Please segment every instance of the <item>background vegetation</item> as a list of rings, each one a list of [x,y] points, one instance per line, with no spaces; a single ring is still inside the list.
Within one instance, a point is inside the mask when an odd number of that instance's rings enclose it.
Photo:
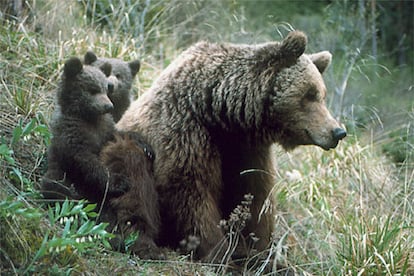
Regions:
[[[268,257],[295,269],[300,275],[412,275],[414,271],[414,126],[413,2],[368,0],[348,1],[324,1],[172,0],[168,1],[154,0],[127,1],[105,0],[80,0],[74,1],[28,0],[24,1],[1,1],[0,6],[0,229],[0,271],[2,275],[25,274],[90,274],[94,275],[131,274],[197,275],[230,273],[224,267],[190,262],[191,256],[181,256],[172,253],[166,262],[150,262],[108,250],[108,241],[112,236],[104,230],[105,224],[95,225],[93,207],[83,202],[64,202],[49,210],[37,191],[39,180],[46,168],[46,149],[50,141],[49,120],[54,108],[54,92],[64,61],[72,55],[81,56],[90,48],[100,56],[117,57],[127,60],[140,58],[143,65],[135,84],[137,97],[147,89],[158,74],[175,56],[192,43],[199,40],[251,43],[282,39],[291,28],[303,30],[309,35],[308,52],[328,50],[334,54],[333,63],[325,76],[329,91],[328,104],[333,113],[348,127],[349,135],[335,151],[326,152],[314,147],[303,147],[287,154],[275,146],[278,167],[277,180],[272,196],[278,199],[275,240]],[[257,266],[251,273],[262,274],[262,268]]]

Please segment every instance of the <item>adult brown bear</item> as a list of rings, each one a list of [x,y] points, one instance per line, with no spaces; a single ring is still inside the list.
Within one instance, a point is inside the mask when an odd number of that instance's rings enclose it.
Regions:
[[[326,150],[337,147],[338,141],[346,136],[346,132],[331,115],[325,105],[326,89],[321,75],[330,63],[332,55],[326,51],[309,55],[304,53],[308,38],[301,32],[296,31],[290,33],[283,41],[254,45],[217,44],[201,42],[189,48],[167,67],[150,89],[131,105],[117,125],[120,130],[140,132],[153,148],[157,157],[154,164],[156,186],[160,197],[161,223],[160,245],[178,247],[179,242],[195,235],[201,240],[196,250],[198,257],[218,261],[226,254],[225,236],[218,226],[221,218],[227,218],[231,211],[242,201],[245,194],[252,194],[254,198],[250,207],[251,217],[244,230],[245,238],[253,231],[259,240],[255,245],[258,250],[265,250],[270,244],[274,223],[271,207],[262,212],[264,202],[274,200],[270,194],[275,181],[272,176],[274,168],[271,156],[271,145],[276,142],[288,150],[300,145],[317,145]]]

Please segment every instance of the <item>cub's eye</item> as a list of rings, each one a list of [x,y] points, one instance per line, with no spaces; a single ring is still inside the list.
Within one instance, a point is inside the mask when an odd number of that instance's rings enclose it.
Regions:
[[[122,75],[121,74],[117,74],[115,75],[117,79],[122,79]]]
[[[313,101],[317,100],[317,94],[318,94],[316,90],[312,89],[308,90],[305,96],[308,100]]]
[[[90,88],[89,92],[92,94],[97,94],[101,92],[99,88],[93,87],[91,88]]]

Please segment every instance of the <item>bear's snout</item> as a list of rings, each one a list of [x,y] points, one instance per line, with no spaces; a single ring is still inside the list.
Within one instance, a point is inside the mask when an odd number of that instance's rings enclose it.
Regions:
[[[94,101],[96,104],[97,108],[98,108],[100,113],[102,114],[111,113],[114,108],[113,104],[110,99],[106,93],[99,93],[94,96]]]
[[[108,113],[112,111],[114,107],[112,103],[106,103],[105,105],[104,103],[103,110],[104,108],[104,113]]]
[[[119,84],[119,80],[116,76],[112,75],[111,75],[107,78],[108,82],[108,89],[110,93],[112,93],[116,90],[118,89]],[[112,90],[113,91],[109,90],[109,87],[110,83],[112,86]]]
[[[347,134],[345,130],[341,128],[335,128],[332,132],[333,138],[337,141],[341,140],[346,137]]]

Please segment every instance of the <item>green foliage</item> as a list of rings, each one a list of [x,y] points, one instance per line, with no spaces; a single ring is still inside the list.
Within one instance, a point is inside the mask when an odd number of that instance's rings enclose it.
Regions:
[[[162,4],[161,1],[154,1],[157,3],[151,5],[151,1],[121,1],[106,0],[102,1],[84,0],[80,2],[86,10],[87,16],[93,25],[95,23],[108,28],[111,34],[121,33],[127,33],[135,37],[143,37],[146,33],[153,28],[155,23],[159,22],[159,18],[162,14],[165,4]]]
[[[41,238],[38,232],[40,220],[43,215],[40,209],[29,206],[24,201],[22,197],[17,198],[10,196],[0,201],[0,219],[2,222],[0,225],[0,233],[1,255],[0,260],[2,264],[2,267],[9,267],[24,266],[28,261],[35,250],[41,243]]]
[[[139,238],[139,232],[133,232],[127,236],[124,241],[125,247],[125,252],[130,252],[130,248]]]
[[[22,187],[31,187],[31,181],[23,175],[21,171],[17,165],[16,167],[16,163],[14,157],[13,159],[14,151],[6,144],[0,144],[0,160],[5,160],[7,165],[8,171],[6,172],[8,172],[5,176],[17,185],[19,185]],[[17,133],[16,136],[18,135]]]
[[[383,150],[386,154],[390,156],[394,162],[401,165],[404,164],[414,167],[414,132],[412,126],[408,125],[398,130],[393,130],[389,135],[389,139],[383,146]]]
[[[13,183],[18,186],[20,186],[23,191],[29,191],[35,193],[36,192],[33,186],[32,180],[27,177],[22,171],[16,163],[14,155],[15,155],[13,148],[16,148],[20,142],[26,143],[32,139],[34,139],[37,137],[41,137],[44,145],[49,145],[50,141],[51,135],[47,126],[41,121],[41,117],[32,118],[26,125],[23,125],[23,121],[19,119],[18,125],[13,129],[11,138],[9,143],[6,143],[3,136],[2,143],[0,145],[0,160],[4,160],[7,164],[5,177]]]
[[[107,239],[114,236],[104,230],[108,223],[103,223],[96,225],[89,219],[98,217],[96,211],[95,213],[96,204],[90,204],[86,205],[84,201],[77,202],[77,203],[65,200],[61,206],[60,203],[56,203],[54,207],[49,207],[48,213],[50,222],[52,226],[59,223],[63,226],[64,224],[64,231],[62,232],[63,244],[72,246],[82,252],[89,246],[91,246],[92,241],[97,238],[100,238],[105,246],[110,247]],[[80,244],[78,248],[77,244],[72,244],[67,242],[72,242],[75,240]]]
[[[87,204],[83,201],[78,202],[66,201],[62,204],[56,203],[54,207],[49,207],[48,211],[48,215],[51,226],[54,226],[58,224],[63,227],[63,231],[50,237],[45,237],[45,250],[52,254],[67,251],[75,251],[80,254],[86,253],[90,249],[94,248],[101,242],[105,247],[110,248],[109,239],[115,237],[105,230],[107,223],[101,223],[97,225],[91,218],[96,218],[97,214],[95,211],[96,204]]]
[[[43,89],[44,85],[49,85],[48,81],[56,75],[56,70],[59,59],[55,56],[51,56],[51,53],[56,53],[56,51],[52,51],[36,33],[33,33],[23,28],[23,31],[10,31],[18,27],[14,22],[3,22],[0,28],[0,76],[3,82],[1,82],[3,93],[5,93],[5,101],[11,104],[22,114],[27,116],[36,114],[42,102],[37,93]]]
[[[59,267],[65,268],[69,265],[75,265],[79,257],[91,251],[95,251],[100,248],[110,248],[109,240],[114,236],[105,230],[107,223],[96,224],[93,219],[98,215],[94,212],[96,204],[87,204],[83,201],[78,202],[64,201],[62,204],[58,203],[53,207],[49,207],[48,212],[49,224],[44,226],[45,222],[40,219],[44,216],[44,212],[40,208],[31,207],[20,198],[9,197],[0,202],[0,217],[3,223],[1,225],[2,263],[8,263],[6,267],[13,267],[22,274],[31,273],[38,273],[55,270]],[[45,264],[56,264],[50,269]],[[43,266],[37,266],[36,262],[41,262]],[[38,232],[40,227],[41,233]]]
[[[13,165],[15,164],[15,160],[13,158],[13,150],[10,149],[7,144],[0,144],[0,158],[1,160],[5,160],[9,165]]]
[[[39,221],[39,220],[43,215],[40,211],[39,209],[33,208],[26,205],[24,203],[21,199],[17,201],[12,197],[10,196],[4,200],[0,202],[0,216],[3,220],[4,219],[12,218],[16,216],[20,216],[26,219],[31,220]]]
[[[38,136],[42,137],[44,143],[47,147],[50,144],[51,134],[47,125],[46,125],[37,117],[32,119],[24,126],[23,127],[23,122],[21,119],[18,123],[18,125],[14,128],[12,137],[11,142],[11,146],[13,146],[17,144],[18,143],[20,139],[24,139],[29,140],[33,134],[33,136]]]

